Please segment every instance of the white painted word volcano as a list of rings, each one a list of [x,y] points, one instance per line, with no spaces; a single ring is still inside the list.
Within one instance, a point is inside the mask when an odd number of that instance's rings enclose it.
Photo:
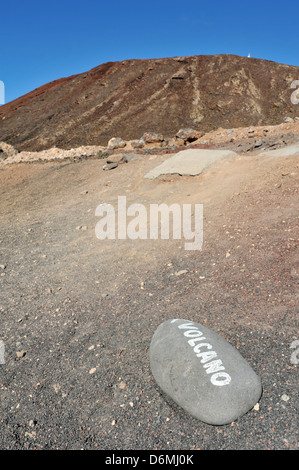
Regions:
[[[161,389],[187,412],[196,418],[209,424],[221,425],[230,423],[246,413],[258,402],[262,393],[262,387],[260,379],[248,363],[237,350],[219,335],[208,328],[188,320],[176,319],[166,321],[159,326],[153,336],[150,346],[150,362],[153,375]]]

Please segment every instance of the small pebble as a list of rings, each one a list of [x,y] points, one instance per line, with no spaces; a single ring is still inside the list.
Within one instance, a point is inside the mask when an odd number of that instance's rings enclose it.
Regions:
[[[118,385],[119,389],[123,390],[127,389],[127,387],[126,383],[122,381],[122,383],[121,381]]]
[[[177,276],[179,276],[188,272],[187,270],[181,270],[179,271],[178,271],[174,274]]]
[[[57,393],[59,392],[61,388],[59,384],[55,384],[54,383],[53,388],[56,394]]]
[[[16,354],[16,358],[19,359],[24,358],[27,352],[28,351],[23,350],[22,351],[18,351]]]

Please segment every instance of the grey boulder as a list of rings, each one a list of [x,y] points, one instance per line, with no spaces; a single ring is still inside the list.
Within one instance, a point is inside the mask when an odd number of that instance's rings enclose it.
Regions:
[[[246,413],[259,401],[262,393],[262,387],[260,379],[239,352],[223,338],[213,331],[202,325],[185,319],[172,319],[160,324],[152,338],[149,351],[151,369],[156,382],[167,395],[193,417],[212,425],[221,425],[230,423]]]

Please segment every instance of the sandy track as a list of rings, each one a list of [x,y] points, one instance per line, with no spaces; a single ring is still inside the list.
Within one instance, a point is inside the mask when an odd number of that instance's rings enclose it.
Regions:
[[[296,419],[297,366],[291,362],[291,343],[298,338],[298,212],[298,157],[270,158],[248,153],[215,164],[205,173],[196,177],[169,176],[152,181],[144,179],[143,175],[168,156],[146,156],[107,172],[102,171],[103,161],[55,162],[24,164],[10,166],[0,171],[0,263],[6,267],[0,273],[1,328],[0,337],[5,345],[5,364],[0,365],[1,426],[0,431],[1,448],[10,449],[263,449],[296,449],[298,434]],[[233,424],[219,427],[206,425],[188,416],[163,395],[151,375],[148,354],[149,340],[160,322],[173,317],[195,320],[215,330],[237,347],[262,379],[263,393],[258,410],[253,410]],[[98,240],[95,236],[95,208],[102,202],[116,204],[118,195],[126,195],[129,203],[202,203],[204,207],[204,244],[201,252],[185,252],[182,240]],[[175,273],[181,270],[188,271],[178,277]]]

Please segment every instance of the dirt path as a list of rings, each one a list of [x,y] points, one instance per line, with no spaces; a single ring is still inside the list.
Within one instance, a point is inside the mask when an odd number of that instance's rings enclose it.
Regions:
[[[102,171],[103,161],[57,162],[10,165],[0,171],[0,311],[1,320],[0,339],[5,343],[5,364],[0,365],[1,449],[12,449],[296,449],[298,435],[296,409],[297,367],[291,360],[292,342],[298,339],[298,157],[259,157],[254,153],[246,153],[220,162],[198,177],[169,176],[152,181],[144,179],[144,175],[168,156],[142,156],[111,171]],[[213,329],[237,347],[262,379],[263,393],[258,410],[253,410],[231,425],[216,427],[199,422],[182,412],[162,394],[151,375],[148,356],[149,343],[157,326],[166,319],[181,317],[200,322]],[[116,207],[119,195],[127,196],[127,204],[138,202],[147,206],[151,203],[200,203],[204,205],[204,243],[202,251],[185,251],[183,240],[98,240],[95,235],[95,209],[101,203],[109,203]]]

